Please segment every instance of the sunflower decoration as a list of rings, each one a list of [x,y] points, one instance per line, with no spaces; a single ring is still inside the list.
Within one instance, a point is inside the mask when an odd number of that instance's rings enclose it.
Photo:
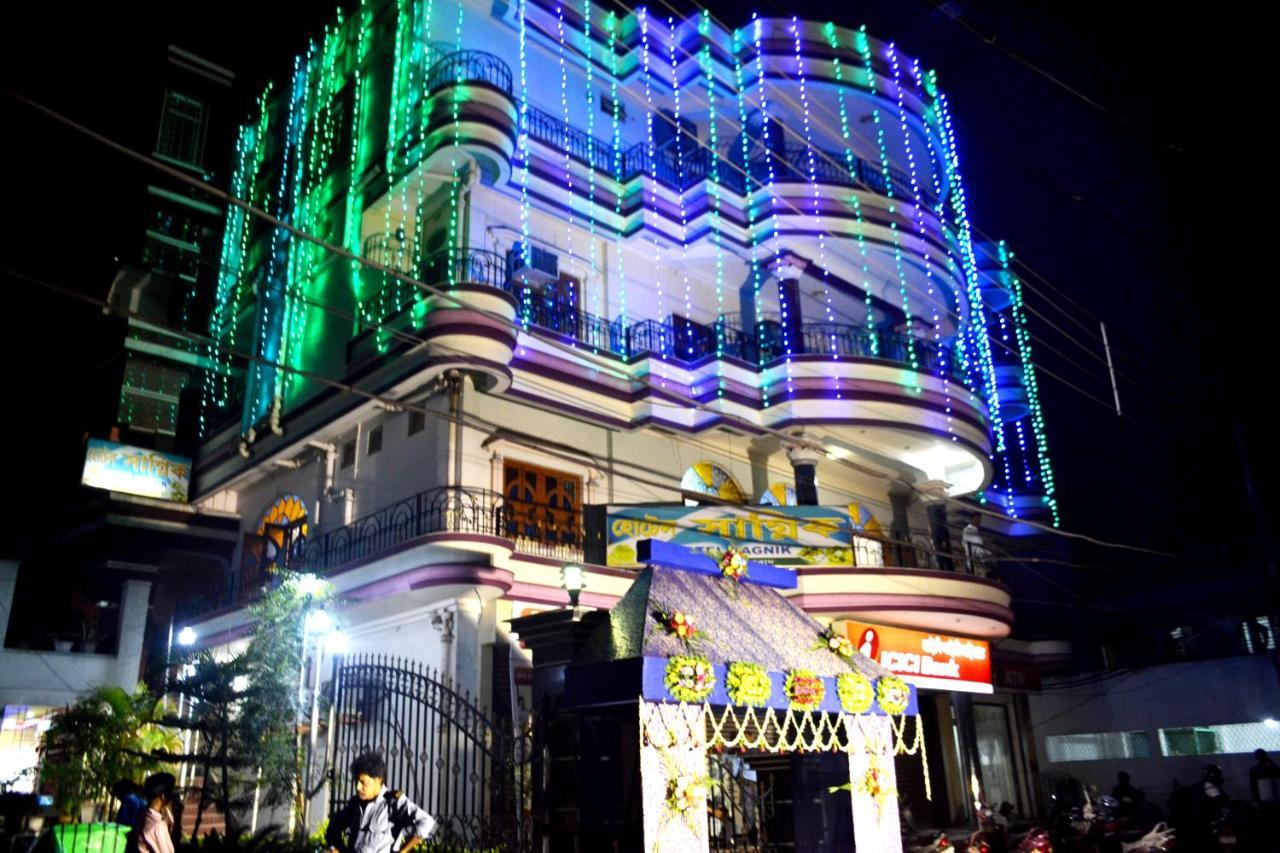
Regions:
[[[906,712],[910,698],[910,688],[904,680],[895,676],[885,676],[878,681],[877,688],[877,700],[881,709],[888,715],[898,715]]]
[[[733,704],[756,707],[763,707],[772,695],[772,682],[767,671],[761,665],[745,662],[731,662],[728,667],[726,678],[726,691]]]
[[[784,687],[784,691],[790,702],[790,708],[797,710],[814,710],[821,705],[825,697],[825,686],[822,678],[810,670],[798,669],[788,670]]]
[[[653,612],[653,617],[666,631],[669,635],[673,636],[688,648],[692,648],[699,640],[705,639],[706,634],[697,628],[692,614],[679,609],[674,609],[659,605]]]
[[[668,658],[664,681],[670,695],[679,702],[701,702],[709,696],[715,686],[716,678],[712,665],[705,657],[690,655],[681,655]]]
[[[873,683],[864,675],[859,672],[849,672],[838,675],[836,679],[836,686],[842,709],[848,713],[859,714],[865,713],[871,709],[876,695]]]
[[[818,636],[818,640],[812,648],[816,650],[825,648],[841,658],[848,659],[852,658],[855,650],[852,643],[847,637],[836,633],[829,625]]]

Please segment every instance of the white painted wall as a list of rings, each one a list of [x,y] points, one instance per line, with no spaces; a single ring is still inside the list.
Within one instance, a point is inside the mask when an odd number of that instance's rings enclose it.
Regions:
[[[1270,717],[1280,718],[1280,680],[1269,656],[1257,655],[1155,666],[1071,689],[1053,689],[1060,679],[1046,679],[1044,692],[1028,697],[1041,771],[1046,780],[1046,792],[1053,792],[1052,779],[1068,775],[1097,786],[1109,794],[1121,769],[1130,773],[1134,784],[1146,792],[1149,799],[1164,808],[1174,778],[1184,785],[1196,781],[1204,764],[1213,763],[1222,766],[1229,795],[1248,799],[1248,768],[1255,762],[1251,753],[1186,757],[1161,757],[1158,729],[1236,723],[1256,723]],[[1044,744],[1049,735],[1146,730],[1152,758],[1049,763]]]
[[[115,655],[11,649],[0,647],[0,705],[64,706],[89,689],[101,685],[117,685],[132,691],[137,684],[151,583],[147,581],[130,580],[125,582],[121,601],[118,651]],[[7,627],[8,615],[12,607],[18,567],[15,561],[0,561],[0,628],[0,638]]]

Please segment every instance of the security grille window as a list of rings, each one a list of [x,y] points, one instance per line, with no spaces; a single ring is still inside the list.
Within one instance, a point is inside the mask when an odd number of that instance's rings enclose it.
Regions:
[[[509,460],[504,463],[504,494],[510,514],[511,533],[518,538],[530,539],[545,543],[576,544],[581,542],[582,481],[580,476]]]
[[[418,411],[410,411],[409,416],[407,433],[411,436],[421,432],[425,426],[425,413]]]
[[[1259,748],[1272,752],[1280,747],[1280,722],[1271,719],[1259,722],[1159,729],[1161,754],[1167,757],[1224,754],[1248,754]]]
[[[1145,758],[1151,756],[1150,744],[1146,731],[1122,731],[1046,736],[1045,749],[1049,761],[1055,763],[1130,758]]]
[[[382,450],[383,442],[383,427],[379,426],[371,430],[368,436],[368,444],[367,455],[371,456],[377,454]]]
[[[356,442],[353,440],[345,442],[342,446],[341,453],[340,467],[345,469],[350,467],[355,463],[356,449]]]
[[[858,567],[884,567],[883,546],[881,542],[865,537],[853,535],[854,564]]]
[[[156,153],[164,158],[197,168],[201,168],[206,132],[206,118],[204,105],[197,100],[169,90],[166,95],[156,148]]]
[[[1241,623],[1243,642],[1247,653],[1253,654],[1276,649],[1275,637],[1271,625],[1269,617],[1264,615],[1249,619]]]

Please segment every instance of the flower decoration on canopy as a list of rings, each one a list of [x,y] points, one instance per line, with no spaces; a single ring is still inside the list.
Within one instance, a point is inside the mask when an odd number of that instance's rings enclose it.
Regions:
[[[825,686],[822,678],[810,670],[798,669],[788,670],[784,687],[786,695],[790,701],[791,708],[799,710],[813,710],[821,705],[825,696]]]
[[[848,713],[861,714],[870,710],[875,699],[875,690],[871,680],[859,672],[850,672],[838,675],[836,679],[836,686],[842,709]]]
[[[742,662],[731,662],[728,667],[726,678],[726,691],[733,704],[758,707],[764,706],[772,694],[772,682],[765,668],[757,664]]]
[[[709,696],[716,683],[716,677],[711,663],[704,657],[689,655],[669,657],[665,672],[665,685],[673,698],[680,702],[701,702]]]
[[[741,581],[746,575],[748,568],[748,559],[743,552],[733,547],[727,547],[721,553],[717,561],[722,577],[735,581]]]
[[[705,638],[705,633],[697,628],[691,614],[682,610],[668,608],[659,604],[653,612],[653,616],[666,631],[690,648],[698,640]]]
[[[885,676],[878,681],[877,688],[877,700],[880,707],[886,714],[893,715],[906,713],[910,698],[910,689],[904,680],[895,676]]]
[[[816,650],[825,648],[840,657],[847,659],[852,658],[855,649],[848,637],[837,634],[832,627],[828,626],[818,636],[818,640],[812,648]]]

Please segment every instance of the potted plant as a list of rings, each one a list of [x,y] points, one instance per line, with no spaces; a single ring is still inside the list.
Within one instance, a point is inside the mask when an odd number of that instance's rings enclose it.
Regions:
[[[96,620],[86,619],[81,623],[80,640],[80,646],[82,651],[86,653],[94,653],[97,651],[98,635]]]
[[[71,652],[74,645],[74,641],[63,636],[56,636],[52,639],[55,652],[66,653]]]

